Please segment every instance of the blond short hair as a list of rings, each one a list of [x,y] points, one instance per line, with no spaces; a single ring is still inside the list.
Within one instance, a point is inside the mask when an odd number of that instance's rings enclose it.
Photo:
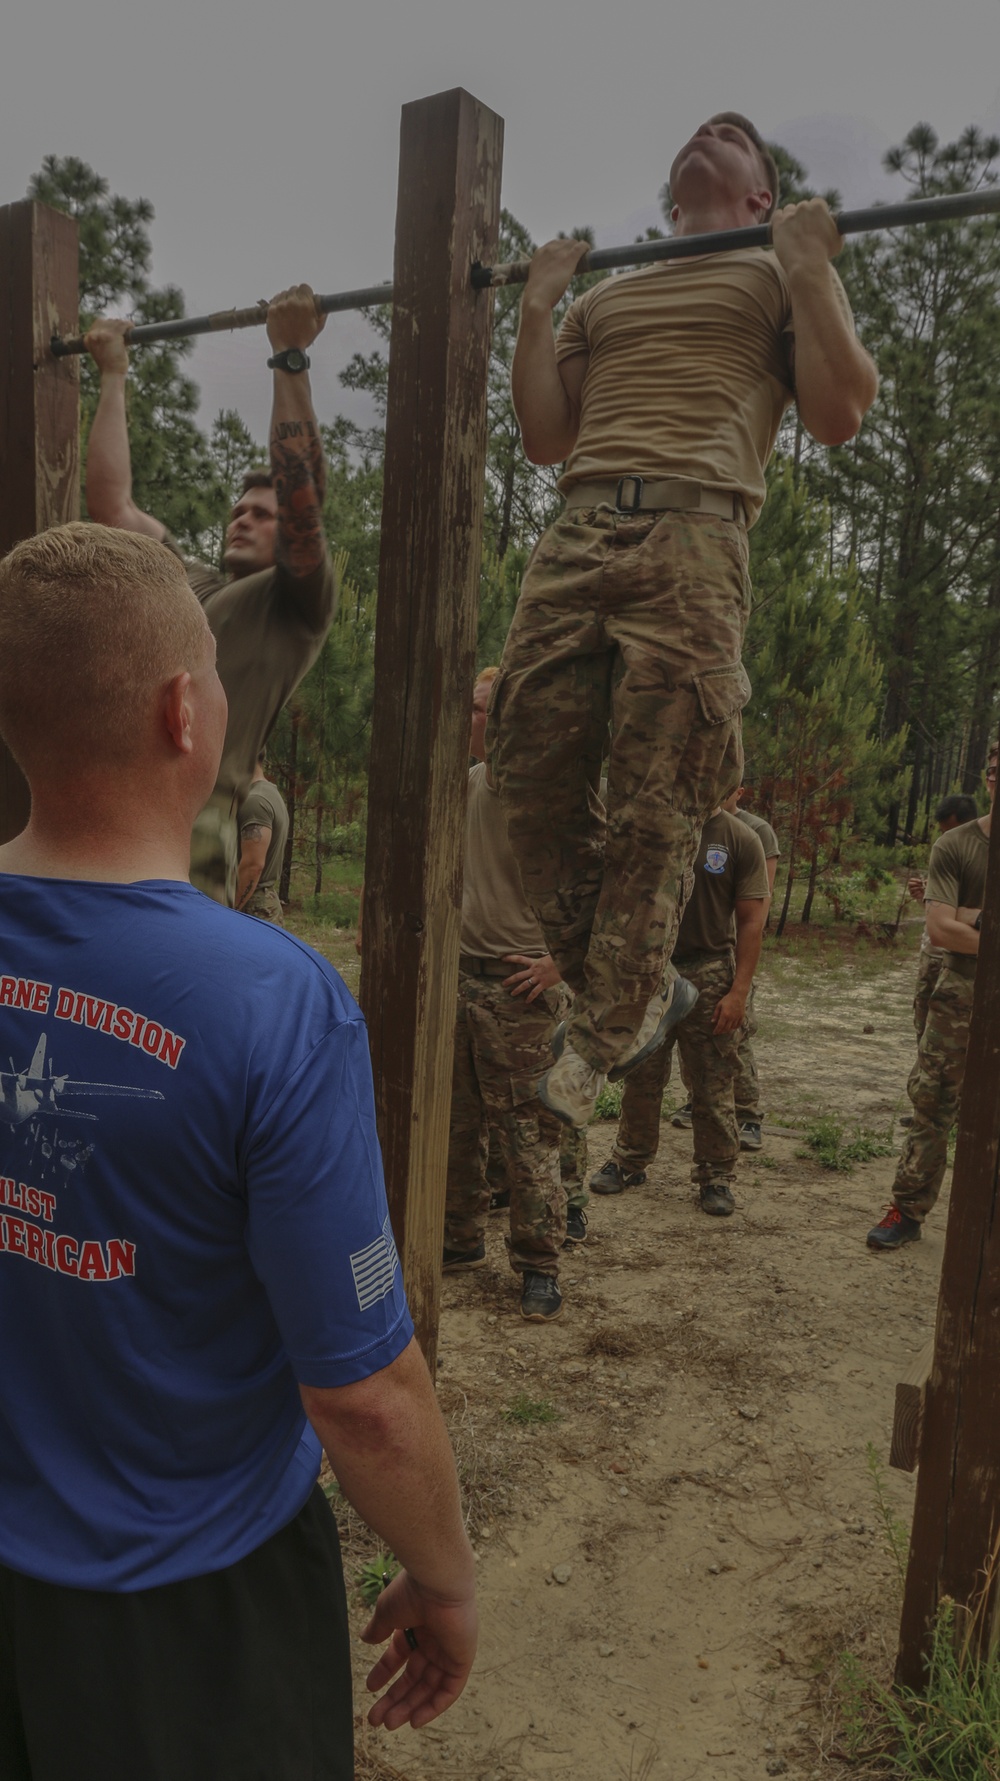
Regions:
[[[142,535],[76,521],[20,542],[0,564],[0,731],[25,773],[83,758],[117,766],[134,760],[149,732],[154,695],[179,673],[205,668],[207,653],[207,623],[178,559],[160,543]]]
[[[492,684],[500,672],[498,666],[487,666],[480,670],[476,675],[474,683],[474,688],[482,684]]]

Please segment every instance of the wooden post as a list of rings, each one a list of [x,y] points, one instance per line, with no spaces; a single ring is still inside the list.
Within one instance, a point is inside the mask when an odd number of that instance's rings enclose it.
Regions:
[[[997,1591],[995,1555],[1000,1523],[1000,1176],[1000,824],[999,816],[991,830],[987,900],[984,912],[937,1315],[933,1365],[926,1385],[915,1506],[896,1669],[897,1683],[918,1691],[923,1687],[933,1617],[943,1595],[955,1600],[962,1633],[968,1629],[968,1610],[982,1603],[974,1631],[974,1647],[984,1654],[991,1647]]]
[[[492,299],[471,287],[471,263],[494,256],[499,228],[503,120],[458,88],[404,107],[402,114],[369,792],[361,994],[370,1036],[378,1118],[392,1221],[418,1337],[433,1373],[436,1355],[460,912],[465,803],[478,602],[487,421],[486,401]]]
[[[0,556],[18,541],[52,525],[66,522],[79,516],[79,384],[78,361],[53,358],[49,350],[50,335],[77,327],[78,297],[77,221],[40,203],[28,200],[0,207],[0,464]],[[0,844],[22,830],[29,812],[28,788],[4,745],[0,740]]]

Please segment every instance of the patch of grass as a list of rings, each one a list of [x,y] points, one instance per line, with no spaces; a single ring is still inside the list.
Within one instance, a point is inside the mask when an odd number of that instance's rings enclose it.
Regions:
[[[1000,1663],[976,1658],[968,1639],[957,1636],[955,1603],[946,1597],[941,1603],[934,1623],[926,1683],[921,1691],[893,1690],[866,1678],[858,1657],[842,1653],[839,1665],[839,1695],[844,1742],[850,1759],[877,1758],[879,1774],[931,1781],[1000,1781]]]
[[[894,1154],[896,1147],[891,1126],[882,1132],[856,1124],[849,1130],[836,1115],[824,1115],[811,1121],[806,1127],[804,1133],[805,1142],[821,1166],[835,1171],[850,1173],[856,1163]]]
[[[302,914],[306,922],[353,930],[357,927],[360,903],[358,894],[347,888],[337,887],[324,892],[319,895],[304,898],[301,906]]]
[[[509,1406],[500,1413],[506,1421],[522,1426],[532,1426],[556,1423],[561,1419],[561,1414],[553,1403],[546,1399],[533,1399],[526,1392],[518,1393]]]
[[[610,1121],[617,1121],[620,1116],[624,1084],[621,1079],[613,1083],[606,1083],[597,1097],[591,1123],[601,1120]]]
[[[354,1577],[355,1584],[362,1599],[369,1608],[374,1606],[387,1580],[391,1579],[402,1568],[393,1555],[380,1552],[360,1566]]]

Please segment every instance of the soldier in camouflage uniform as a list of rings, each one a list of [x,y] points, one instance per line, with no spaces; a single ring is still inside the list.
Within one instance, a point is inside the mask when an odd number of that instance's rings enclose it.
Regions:
[[[755,1009],[755,983],[748,998],[743,1033],[739,1045],[734,1091],[736,1120],[742,1150],[757,1151],[762,1149],[760,1095],[760,1086],[752,1040],[758,1031]],[[741,800],[751,788],[745,768],[743,783],[723,804],[723,808],[751,829],[762,842],[768,881],[768,900],[765,915],[765,926],[773,892],[780,847],[775,831],[764,819],[741,807]],[[682,1054],[680,1073],[689,1097],[687,1102],[673,1114],[671,1123],[677,1127],[691,1129],[690,1089]]]
[[[932,848],[926,889],[927,933],[932,946],[943,948],[943,962],[927,1000],[925,1021],[918,1040],[917,1057],[907,1085],[914,1113],[897,1166],[890,1207],[883,1219],[868,1232],[867,1245],[875,1251],[894,1249],[921,1238],[923,1221],[937,1201],[946,1168],[948,1136],[957,1118],[963,1080],[979,938],[978,920],[984,901],[991,815],[996,782],[996,751],[991,754],[987,777],[991,810],[986,816],[942,834]]]
[[[476,761],[469,776],[458,995],[449,1137],[443,1270],[447,1275],[485,1267],[485,1231],[492,1186],[487,1174],[488,1141],[496,1145],[509,1198],[508,1256],[513,1269],[522,1276],[521,1313],[529,1321],[552,1322],[562,1314],[562,1298],[558,1282],[560,1251],[567,1237],[566,1198],[559,1171],[559,1123],[539,1102],[534,1084],[551,1057],[551,1037],[565,1005],[558,969],[546,954],[538,926],[524,898],[501,807],[482,758],[490,670],[475,686],[470,751]],[[577,1241],[586,1238],[586,1219],[579,1213]]]
[[[662,1101],[675,1042],[682,1058],[691,1094],[694,1158],[692,1177],[703,1210],[713,1216],[729,1216],[735,1209],[732,1190],[740,1149],[733,1090],[748,998],[759,956],[768,902],[768,881],[760,839],[728,813],[719,809],[705,824],[695,862],[693,889],[682,920],[673,962],[700,991],[696,1007],[661,1046],[627,1075],[616,1142],[609,1162],[590,1179],[596,1193],[615,1193],[641,1183],[658,1150]]]
[[[157,538],[181,560],[217,641],[217,668],[230,706],[225,745],[214,794],[196,821],[192,841],[191,882],[217,900],[232,905],[235,897],[238,805],[248,790],[257,756],[285,703],[317,657],[334,615],[337,587],[322,522],[325,465],[318,423],[311,404],[306,350],[325,325],[310,288],[302,284],[278,295],[267,308],[267,332],[272,349],[273,393],[269,471],[249,471],[230,515],[223,548],[224,572],[184,555],[161,521],[139,508],[133,500],[126,401],[128,354],[123,337],[130,324],[109,318],[94,323],[85,340],[101,374],[100,397],[88,438],[86,477],[88,509],[92,520]]]
[[[553,241],[534,255],[523,299],[511,384],[526,453],[535,463],[566,463],[559,485],[567,508],[541,540],[528,567],[492,703],[489,751],[525,889],[551,952],[576,997],[565,1046],[539,1090],[548,1105],[569,1124],[587,1124],[605,1075],[625,1074],[694,1002],[665,968],[676,938],[685,879],[706,817],[739,782],[742,760],[740,712],[751,691],[740,656],[750,603],[747,532],[765,497],[764,471],[784,410],[795,399],[804,425],[822,443],[852,438],[878,387],[874,366],[857,341],[845,295],[829,263],[841,240],[821,199],[776,214],[773,250],[703,256],[599,282],[570,306],[554,341],[551,320],[587,244]],[[751,122],[724,112],[700,127],[669,169],[675,231],[680,236],[759,222],[771,215],[778,186],[775,162]],[[608,824],[596,793],[611,723]]]
[[[921,938],[913,1005],[914,1027],[919,1040],[926,1024],[930,999],[944,961],[944,949],[931,945],[925,925]],[[970,795],[950,794],[941,800],[934,815],[941,835],[961,825],[975,820],[978,813],[975,801]],[[908,880],[910,898],[923,904],[926,894],[926,878],[916,875]]]

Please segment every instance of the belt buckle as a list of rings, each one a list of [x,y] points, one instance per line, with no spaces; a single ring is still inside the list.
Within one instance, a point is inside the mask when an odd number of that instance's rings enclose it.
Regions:
[[[620,512],[633,513],[640,511],[644,487],[644,479],[636,475],[628,475],[618,480],[616,495],[616,510]],[[626,483],[632,483],[635,487],[635,496],[629,505],[623,499],[623,488]]]

